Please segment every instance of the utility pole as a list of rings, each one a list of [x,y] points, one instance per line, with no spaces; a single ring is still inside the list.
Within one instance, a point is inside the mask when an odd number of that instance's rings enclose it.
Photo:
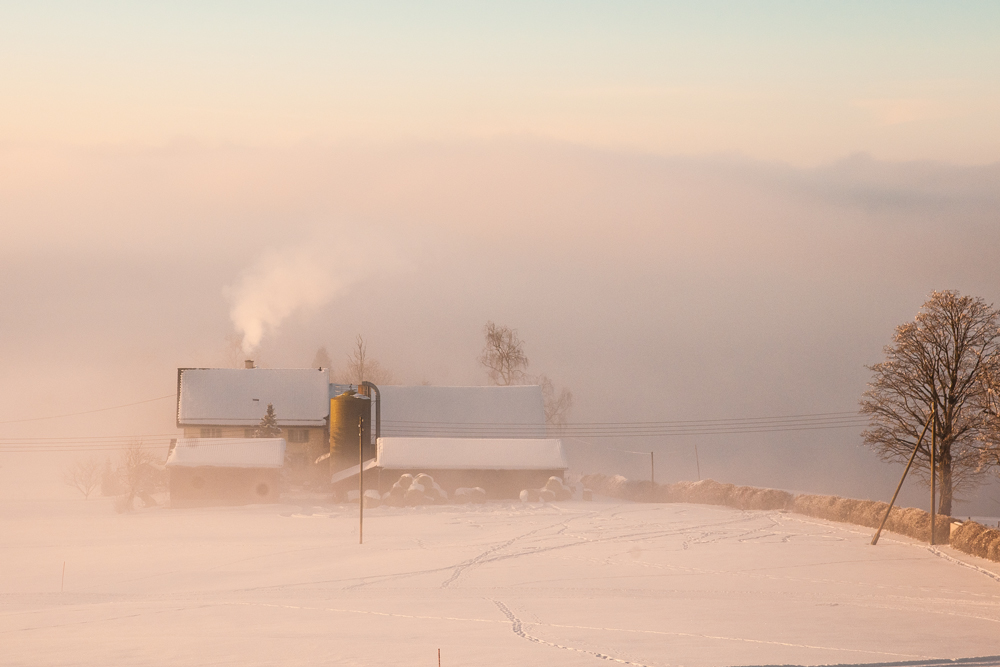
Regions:
[[[878,528],[871,541],[871,545],[877,545],[881,533],[889,516],[909,470],[912,464],[921,443],[927,431],[931,424],[931,420],[929,418],[925,424],[921,433],[916,443],[887,509]]]
[[[697,477],[699,482],[701,480],[700,469],[700,462],[699,458],[697,445],[695,443],[694,449],[696,460]]]
[[[363,544],[363,511],[364,497],[363,468],[364,463],[363,456],[363,416],[359,418],[359,544]]]
[[[935,402],[932,418],[933,422],[931,443],[930,462],[931,479],[930,480],[931,503],[930,512],[930,545],[935,545],[935,534],[936,512],[935,504],[936,494],[936,434],[938,422],[937,417],[937,407]]]

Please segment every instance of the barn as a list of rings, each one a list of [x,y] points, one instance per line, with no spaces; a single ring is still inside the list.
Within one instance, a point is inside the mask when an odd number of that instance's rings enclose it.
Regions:
[[[286,444],[282,438],[184,438],[171,445],[166,462],[169,477],[170,507],[184,507],[218,505],[236,505],[277,502],[280,496],[281,470],[284,464]]]
[[[480,486],[493,498],[515,498],[521,489],[541,487],[550,476],[562,477],[568,467],[561,440],[547,438],[543,398],[540,386],[470,387],[386,386],[380,388],[376,400],[381,423],[376,423],[377,440],[373,455],[367,455],[365,487],[384,493],[402,474],[429,473],[450,495],[459,487]],[[342,490],[357,484],[359,453],[355,444],[351,458],[342,457],[331,480],[335,487]],[[336,429],[331,409],[331,435]]]

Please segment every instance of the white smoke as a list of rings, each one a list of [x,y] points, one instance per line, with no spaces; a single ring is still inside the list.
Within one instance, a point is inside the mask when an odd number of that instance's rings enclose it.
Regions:
[[[298,248],[268,253],[242,274],[237,284],[226,289],[225,293],[231,302],[230,317],[237,331],[242,337],[242,351],[248,355],[258,346],[264,335],[273,333],[285,319],[298,310],[319,308],[360,278],[355,264],[346,265],[311,249]]]

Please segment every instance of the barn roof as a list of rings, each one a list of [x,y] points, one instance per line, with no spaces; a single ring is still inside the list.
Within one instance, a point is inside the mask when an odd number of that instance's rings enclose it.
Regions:
[[[205,369],[183,368],[178,370],[177,426],[208,425],[251,426],[258,425],[269,404],[273,404],[279,426],[324,426],[329,413],[328,378],[326,369]]]
[[[180,438],[167,456],[166,467],[221,467],[244,468],[278,468],[283,466],[286,444],[283,438]]]
[[[473,438],[416,438],[384,437],[378,440],[375,465],[384,469],[407,470],[565,470],[569,466],[560,439],[495,439]]]
[[[540,438],[545,436],[545,414],[541,386],[385,386],[380,387],[382,434],[389,436],[477,437]]]

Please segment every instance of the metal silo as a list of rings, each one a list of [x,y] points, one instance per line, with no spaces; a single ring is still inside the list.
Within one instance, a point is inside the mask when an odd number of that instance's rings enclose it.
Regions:
[[[351,390],[330,399],[330,450],[331,468],[335,472],[357,464],[359,456],[359,419],[363,420],[361,440],[364,444],[363,457],[365,461],[375,456],[375,447],[371,442],[371,400],[366,396],[361,396]]]

